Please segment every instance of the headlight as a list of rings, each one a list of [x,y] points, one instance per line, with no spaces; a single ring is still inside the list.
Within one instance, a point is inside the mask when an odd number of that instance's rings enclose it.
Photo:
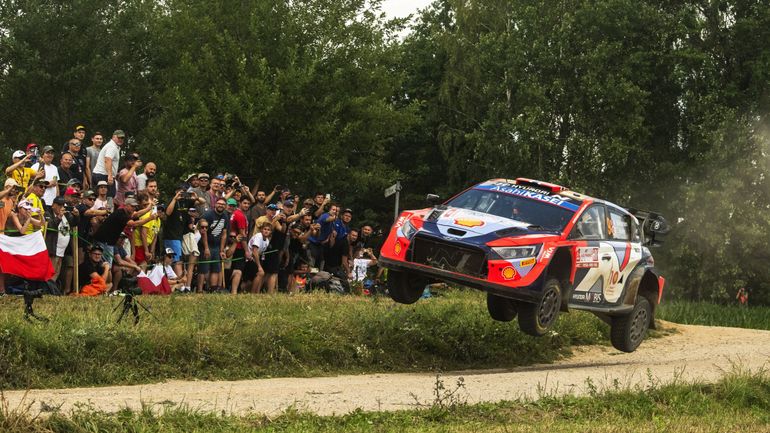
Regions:
[[[535,257],[540,249],[540,245],[529,245],[531,246],[511,247],[492,247],[492,250],[496,253],[503,259],[509,260],[512,259],[518,259],[522,258]]]
[[[401,228],[401,230],[403,234],[406,238],[411,240],[411,239],[417,231],[417,229],[410,223],[408,219],[404,222],[404,223]]]

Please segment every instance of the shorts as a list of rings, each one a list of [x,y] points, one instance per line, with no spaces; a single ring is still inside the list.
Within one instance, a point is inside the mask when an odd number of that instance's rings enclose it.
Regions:
[[[256,276],[258,272],[258,268],[256,262],[252,261],[245,262],[242,280],[245,281],[253,280]]]
[[[67,268],[75,266],[74,265],[74,259],[72,255],[65,255],[62,260],[62,266]]]
[[[146,258],[144,248],[140,245],[138,246],[134,246],[135,257],[135,261],[138,265],[139,264],[146,261]]]
[[[182,254],[185,256],[191,256],[199,257],[200,253],[197,242],[195,239],[195,233],[188,233],[183,236],[182,243]]]
[[[238,270],[242,271],[245,267],[245,253],[243,249],[236,249],[232,258],[231,267],[232,270]]]
[[[201,274],[208,274],[209,272],[220,273],[220,250],[217,248],[209,248],[211,254],[211,258],[206,258],[201,254],[201,262],[198,263],[198,272]],[[215,261],[212,263],[206,263],[206,262]]]
[[[182,242],[179,240],[164,240],[164,247],[172,249],[174,252],[173,262],[181,261],[182,255]],[[165,250],[164,253],[165,256]]]

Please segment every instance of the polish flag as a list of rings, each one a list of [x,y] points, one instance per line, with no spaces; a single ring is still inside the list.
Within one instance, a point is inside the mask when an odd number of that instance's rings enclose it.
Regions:
[[[171,292],[171,288],[166,275],[163,270],[163,265],[157,265],[147,274],[141,271],[137,276],[137,283],[141,289],[143,294],[154,294],[169,295]]]
[[[33,233],[18,237],[12,237],[4,235],[0,235],[0,272],[7,274],[15,275],[23,279],[37,281],[48,281],[54,276],[54,270],[46,248],[44,237],[41,231],[37,231]]]

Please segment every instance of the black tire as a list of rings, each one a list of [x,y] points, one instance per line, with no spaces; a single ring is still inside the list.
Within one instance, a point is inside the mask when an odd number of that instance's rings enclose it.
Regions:
[[[517,315],[516,305],[513,300],[495,295],[487,292],[487,309],[492,319],[503,322],[511,322]]]
[[[636,350],[643,340],[650,326],[652,318],[652,309],[648,300],[644,297],[638,296],[634,308],[629,314],[621,316],[612,317],[611,330],[611,343],[618,350],[629,353]]]
[[[561,305],[562,292],[560,282],[555,278],[549,278],[543,286],[543,296],[538,303],[533,303],[517,302],[516,307],[518,311],[518,321],[520,329],[525,333],[534,336],[542,336],[552,327],[557,320]]]
[[[390,297],[396,302],[404,304],[412,304],[419,300],[422,295],[427,284],[427,279],[407,272],[397,271],[390,270],[388,274],[387,285]]]

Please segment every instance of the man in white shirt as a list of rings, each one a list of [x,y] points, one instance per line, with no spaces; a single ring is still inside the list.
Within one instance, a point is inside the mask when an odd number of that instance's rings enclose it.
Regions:
[[[45,170],[44,180],[49,181],[49,186],[45,188],[43,196],[41,197],[46,206],[51,207],[54,200],[58,195],[59,191],[58,186],[59,175],[58,168],[52,164],[54,157],[54,148],[51,146],[45,146],[42,150],[43,153],[40,162],[34,164],[31,168],[35,171]]]
[[[96,185],[100,181],[106,181],[108,184],[108,195],[114,198],[116,191],[115,182],[120,166],[120,147],[124,143],[125,137],[124,131],[120,130],[115,130],[110,141],[101,148],[92,175],[92,185]]]

